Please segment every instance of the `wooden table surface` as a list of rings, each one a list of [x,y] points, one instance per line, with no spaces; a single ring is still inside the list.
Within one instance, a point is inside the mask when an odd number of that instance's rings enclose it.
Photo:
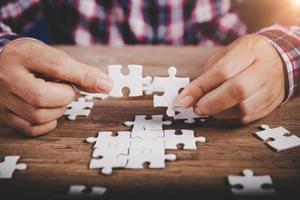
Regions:
[[[165,169],[121,170],[114,170],[112,176],[102,176],[98,170],[90,170],[88,167],[92,152],[92,145],[84,142],[87,137],[96,136],[98,131],[121,131],[130,129],[121,124],[127,120],[133,120],[135,115],[163,114],[166,110],[162,108],[153,108],[152,95],[134,98],[120,98],[95,101],[96,105],[88,118],[80,118],[74,121],[61,118],[57,129],[44,136],[32,139],[24,137],[14,131],[0,125],[0,159],[8,155],[21,155],[20,161],[28,164],[28,171],[16,171],[12,180],[0,180],[0,192],[7,194],[11,192],[15,194],[39,196],[58,194],[62,194],[67,190],[69,185],[78,184],[92,186],[102,186],[107,188],[106,198],[120,195],[145,197],[150,195],[194,195],[198,197],[232,197],[229,185],[226,178],[228,174],[239,175],[244,168],[252,169],[258,175],[270,174],[275,188],[280,196],[292,194],[299,194],[300,178],[300,147],[277,153],[271,149],[262,141],[253,136],[261,124],[267,124],[273,127],[284,126],[293,134],[300,136],[300,98],[293,100],[286,105],[281,107],[266,118],[243,127],[232,127],[224,125],[212,119],[204,123],[198,123],[194,125],[186,125],[181,121],[163,128],[168,129],[194,129],[197,136],[205,136],[207,140],[206,144],[199,145],[197,151],[189,151],[179,150],[166,152],[176,154],[178,159],[174,162],[167,162]],[[177,67],[179,75],[194,78],[201,73],[201,65],[216,50],[212,48],[196,47],[149,47],[141,46],[116,48],[95,46],[90,48],[67,46],[57,46],[78,60],[105,70],[108,64],[144,64],[144,75],[159,76],[167,76],[167,67],[172,65]]]

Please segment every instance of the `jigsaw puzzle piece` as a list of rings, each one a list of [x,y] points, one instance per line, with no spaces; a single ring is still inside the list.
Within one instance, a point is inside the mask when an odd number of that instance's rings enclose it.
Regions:
[[[154,151],[159,148],[164,148],[164,137],[163,139],[164,134],[163,131],[144,131],[146,132],[144,136],[143,137],[139,137],[131,138],[130,146],[130,150],[131,149],[138,151],[150,151],[148,152]]]
[[[156,148],[148,149],[143,148],[139,149],[131,148],[129,149],[128,162],[126,166],[127,169],[140,169],[144,168],[144,163],[149,163],[149,168],[165,168],[165,161],[172,161],[176,160],[176,155],[174,154],[165,154],[165,148],[162,146],[157,146]]]
[[[80,92],[79,94],[85,99],[85,100],[90,101],[94,99],[99,99],[103,100],[108,98],[109,96],[108,94],[100,93],[89,93],[81,91]]]
[[[175,115],[173,116],[174,120],[182,119],[186,120],[183,122],[187,123],[192,124],[190,123],[194,123],[197,121],[194,119],[200,119],[198,118],[205,119],[209,117],[207,116],[200,116],[194,113],[193,107],[187,108],[187,109],[179,107],[175,107],[174,109],[175,111]],[[206,120],[202,120],[200,121],[204,121]]]
[[[92,169],[101,169],[101,173],[105,175],[110,175],[112,172],[113,168],[124,168],[126,167],[127,159],[127,155],[121,154],[122,153],[117,151],[119,150],[109,147],[111,148],[98,148],[94,149],[93,156],[94,157],[90,162],[89,168]],[[98,157],[102,157],[99,159],[94,159]]]
[[[257,132],[254,134],[264,141],[267,141],[267,145],[268,145],[274,149],[278,152],[296,147],[300,146],[300,138],[295,135],[289,135],[290,133],[288,130],[282,127],[279,127],[272,129],[267,125],[262,125],[261,128],[265,130]],[[269,139],[273,139],[273,141],[268,141]]]
[[[89,116],[90,112],[90,109],[93,108],[94,104],[93,102],[88,102],[83,98],[78,98],[78,100],[73,102],[67,106],[68,108],[64,114],[64,115],[69,117],[66,117],[70,120],[75,120],[77,116]]]
[[[177,72],[176,68],[171,66],[168,70],[169,77],[154,77],[154,82],[153,80],[154,88],[155,89],[163,89],[164,93],[162,96],[154,95],[154,107],[167,107],[167,115],[171,117],[175,115],[174,107],[177,106],[177,100],[176,100],[179,93],[179,90],[183,88],[189,84],[190,80],[189,78],[180,78],[175,76]]]
[[[148,76],[146,77],[145,78],[143,84],[143,90],[146,95],[151,95],[155,92],[162,92],[164,91],[163,88],[154,88],[153,79],[152,77]]]
[[[142,137],[144,136],[146,132],[144,131],[158,131],[163,130],[163,125],[169,125],[173,122],[169,121],[163,121],[163,115],[153,115],[152,114],[151,119],[146,119],[146,115],[136,115],[134,121],[128,121],[124,122],[124,125],[129,127],[133,126],[132,130],[131,137]]]
[[[92,187],[90,192],[89,193],[83,192],[87,189],[86,186],[82,185],[71,185],[69,188],[68,194],[66,195],[73,197],[71,196],[78,197],[86,198],[91,197],[99,197],[103,196],[106,191],[106,188],[102,187],[95,187],[97,186]]]
[[[130,132],[128,131],[118,131],[116,136],[114,136],[112,132],[106,131],[101,131],[100,133],[99,131],[97,137],[88,137],[86,140],[86,142],[91,143],[95,143],[94,146],[94,148],[112,148],[116,151],[117,151],[121,154],[127,154],[130,143]]]
[[[234,195],[241,196],[272,196],[276,194],[276,191],[272,188],[270,188],[266,189],[261,186],[268,184],[268,185],[272,185],[272,181],[270,176],[268,175],[260,176],[256,176],[252,175],[254,174],[252,170],[248,169],[243,169],[243,176],[228,175],[228,181],[231,186],[236,186],[241,184],[242,188],[238,188],[232,187],[231,189]]]
[[[19,160],[20,156],[6,156],[4,159],[4,161],[0,163],[0,179],[8,179],[12,178],[13,174],[15,171],[16,170],[23,170],[27,169],[27,165],[23,163],[21,163],[17,164],[18,160]]]
[[[205,137],[195,137],[194,135],[194,131],[192,130],[188,130],[182,129],[180,135],[177,135],[175,130],[165,130],[164,133],[165,148],[171,150],[177,150],[177,145],[178,145],[182,144],[184,150],[197,150],[196,142],[203,143],[207,142]]]
[[[129,96],[131,97],[142,96],[143,94],[143,83],[147,82],[149,78],[143,78],[142,73],[143,66],[141,65],[128,65],[129,72],[128,75],[124,75],[121,73],[122,65],[109,65],[108,68],[108,73],[110,76],[113,82],[113,87],[109,95],[113,97],[122,97],[124,96],[122,90],[123,88],[128,87],[130,91]]]

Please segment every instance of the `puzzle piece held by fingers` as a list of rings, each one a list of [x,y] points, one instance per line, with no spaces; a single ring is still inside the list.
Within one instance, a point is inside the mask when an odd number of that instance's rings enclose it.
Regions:
[[[187,109],[179,107],[175,107],[174,109],[176,113],[175,114],[173,117],[175,120],[182,119],[186,120],[183,122],[191,124],[196,122],[195,118],[196,119],[203,119],[200,121],[205,121],[206,118],[208,118],[208,116],[200,116],[194,113],[193,108],[194,107],[187,108]]]
[[[241,197],[252,197],[257,196],[255,197],[261,196],[259,197],[266,196],[272,196],[276,194],[276,191],[272,188],[264,188],[261,186],[268,184],[268,185],[272,185],[272,180],[270,176],[268,175],[260,176],[256,176],[252,175],[254,174],[252,170],[248,169],[243,169],[243,176],[228,175],[228,181],[231,186],[233,186],[231,189],[234,195]],[[235,188],[237,187],[234,187],[239,185],[243,186],[241,187],[243,188]]]
[[[89,102],[87,101],[83,98],[79,98],[77,101],[73,101],[72,103],[67,106],[68,108],[64,114],[65,115],[66,115],[69,120],[75,120],[77,116],[89,116],[91,110],[89,109],[93,108],[94,104],[93,102]]]
[[[113,87],[109,95],[113,97],[122,97],[124,96],[122,90],[122,89],[126,87],[130,89],[129,96],[131,97],[142,96],[143,94],[143,83],[145,83],[149,82],[149,77],[143,78],[142,73],[143,66],[141,65],[128,65],[129,72],[128,75],[124,75],[121,73],[122,65],[109,65],[108,68],[108,72],[110,76],[113,81]]]
[[[163,88],[154,88],[153,79],[152,77],[148,76],[146,78],[145,76],[145,81],[143,83],[143,90],[146,95],[151,95],[155,92],[162,92],[164,91]]]
[[[188,130],[182,129],[181,132],[182,134],[178,135],[180,134],[177,135],[175,130],[166,130],[164,131],[165,137],[164,135],[165,144],[165,148],[168,150],[177,150],[177,145],[182,144],[184,150],[197,150],[196,142],[203,143],[207,142],[205,137],[195,137],[194,135],[194,131],[192,130]]]
[[[300,138],[295,135],[290,135],[290,132],[284,128],[283,127],[279,127],[272,129],[267,125],[262,125],[261,128],[265,130],[257,132],[254,134],[264,141],[266,141],[267,145],[268,145],[274,149],[278,152],[296,147],[300,146]],[[269,139],[273,139],[273,141],[268,141]]]
[[[98,99],[103,100],[108,98],[109,96],[108,94],[100,93],[89,93],[81,91],[80,92],[79,94],[85,99],[85,100],[90,101],[94,99]]]
[[[20,156],[6,156],[4,159],[4,161],[0,163],[0,179],[11,179],[15,170],[23,170],[27,169],[27,165],[23,163],[21,163],[17,164],[18,160],[19,160]]]
[[[176,101],[177,97],[179,93],[179,90],[187,86],[191,79],[187,78],[180,78],[175,76],[177,72],[176,68],[171,66],[168,70],[169,77],[154,77],[154,82],[153,80],[154,88],[155,89],[163,89],[164,93],[162,96],[154,95],[154,107],[167,107],[167,115],[171,117],[175,115],[174,107],[178,104]]]

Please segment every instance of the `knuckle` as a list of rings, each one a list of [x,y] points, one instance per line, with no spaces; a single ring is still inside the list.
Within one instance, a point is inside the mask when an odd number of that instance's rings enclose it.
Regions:
[[[244,101],[239,104],[239,105],[242,116],[244,116],[248,115],[252,113],[253,109],[250,108],[249,104],[245,101]]]
[[[252,120],[250,116],[248,115],[246,116],[245,116],[240,119],[240,123],[243,125],[246,125],[250,123],[251,121],[252,123]]]
[[[221,66],[217,69],[218,71],[217,76],[224,81],[225,81],[229,80],[232,76],[231,70],[229,65],[227,63],[223,63],[225,62],[221,59],[218,65]]]
[[[24,132],[27,136],[32,137],[34,137],[41,134],[39,130],[40,129],[38,129],[34,126],[27,126],[22,128],[22,132]]]

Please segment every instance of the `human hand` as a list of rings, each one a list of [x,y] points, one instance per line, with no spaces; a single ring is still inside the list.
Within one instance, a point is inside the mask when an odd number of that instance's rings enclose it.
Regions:
[[[5,46],[0,54],[0,122],[17,130],[29,136],[36,136],[44,134],[54,129],[57,124],[57,119],[63,115],[68,104],[71,103],[75,96],[75,92],[71,84],[72,84],[87,92],[96,92],[107,93],[112,87],[112,83],[109,76],[97,69],[74,60],[62,51],[49,46],[41,42],[27,39],[23,39],[10,42]]]
[[[185,108],[195,106],[195,113],[199,115],[210,115],[218,119],[233,123],[246,124],[266,116],[274,110],[283,102],[285,95],[285,88],[284,67],[280,56],[273,46],[262,37],[257,35],[247,35],[240,38],[228,46],[220,49],[215,55],[211,57],[205,65],[203,74],[188,85],[180,94],[178,98],[180,105]]]

